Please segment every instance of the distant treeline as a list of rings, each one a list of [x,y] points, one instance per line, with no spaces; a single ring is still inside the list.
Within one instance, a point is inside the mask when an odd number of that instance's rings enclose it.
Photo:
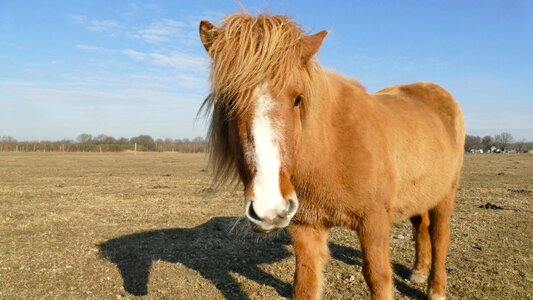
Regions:
[[[181,139],[162,138],[155,139],[149,135],[141,135],[130,138],[116,138],[103,134],[95,136],[88,134],[80,134],[76,139],[76,141],[67,139],[58,141],[19,141],[12,137],[8,136],[0,136],[0,152],[98,152],[112,152],[135,151],[154,151],[161,152],[166,151],[170,152],[197,153],[206,151],[206,141],[201,137],[197,137],[191,140],[187,138]]]
[[[58,141],[20,141],[10,136],[0,136],[0,152],[112,152],[137,151],[179,152],[186,153],[196,153],[205,152],[207,145],[205,139],[201,137],[197,137],[191,140],[187,138],[182,139],[160,138],[155,139],[149,135],[141,135],[130,138],[116,138],[103,134],[95,136],[83,133],[79,135],[75,141],[66,139]],[[526,152],[533,149],[533,142],[528,142],[524,139],[515,141],[511,133],[504,132],[492,136],[479,137],[481,136],[466,135],[465,144],[465,151],[469,152],[480,150],[487,152],[492,149],[500,149],[501,151]]]
[[[528,142],[524,139],[519,140],[515,142],[513,135],[507,132],[503,132],[492,136],[487,136],[489,135],[483,137],[470,135],[466,135],[465,144],[465,151],[469,152],[483,150],[483,152],[491,152],[495,150],[506,152],[513,152],[524,153],[533,150],[533,142]]]

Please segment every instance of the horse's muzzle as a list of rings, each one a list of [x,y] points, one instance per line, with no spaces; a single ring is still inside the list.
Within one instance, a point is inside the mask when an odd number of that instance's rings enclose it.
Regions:
[[[296,197],[291,197],[287,199],[287,208],[279,213],[273,212],[267,214],[262,218],[258,216],[253,207],[253,200],[247,200],[245,207],[245,214],[247,218],[251,224],[252,230],[258,233],[271,233],[284,228],[288,226],[292,218],[295,214],[298,208],[298,201]]]

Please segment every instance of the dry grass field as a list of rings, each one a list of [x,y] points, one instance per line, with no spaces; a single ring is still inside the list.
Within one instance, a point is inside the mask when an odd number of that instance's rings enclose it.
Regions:
[[[89,153],[0,153],[0,299],[116,299],[142,297],[154,299],[277,299],[290,296],[294,267],[292,251],[287,235],[283,233],[267,238],[258,237],[248,232],[244,222],[238,222],[242,211],[242,197],[239,191],[224,190],[217,192],[210,189],[203,155],[168,153],[115,154]],[[449,285],[448,299],[533,299],[533,155],[467,155],[453,220],[453,235],[448,263]],[[368,299],[368,291],[361,273],[361,254],[355,233],[342,229],[334,229],[330,238],[331,260],[326,270],[325,299]],[[406,281],[413,257],[413,246],[410,222],[403,221],[396,224],[391,239],[392,263],[395,271],[396,299],[423,299],[425,287]]]

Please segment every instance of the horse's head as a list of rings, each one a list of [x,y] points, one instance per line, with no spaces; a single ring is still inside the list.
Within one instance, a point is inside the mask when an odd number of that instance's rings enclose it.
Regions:
[[[211,155],[210,160],[215,170],[215,177],[220,180],[226,180],[236,168],[244,186],[245,200],[245,214],[255,231],[267,233],[287,226],[298,209],[298,197],[291,181],[297,158],[305,115],[310,107],[308,101],[312,94],[310,84],[316,64],[312,60],[313,55],[317,52],[327,32],[322,31],[314,35],[304,35],[295,23],[287,17],[260,15],[256,17],[245,14],[227,16],[219,29],[207,21],[200,22],[200,37],[211,58],[211,94],[204,104],[212,107],[212,117],[209,138]]]

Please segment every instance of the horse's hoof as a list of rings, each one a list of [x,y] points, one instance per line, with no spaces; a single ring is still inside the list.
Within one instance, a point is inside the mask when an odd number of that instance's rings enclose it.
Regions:
[[[411,275],[410,277],[410,281],[414,283],[424,283],[426,282],[428,278],[428,274],[419,271],[413,270]]]
[[[432,300],[444,300],[446,299],[445,295],[441,295],[436,293],[434,293],[430,291],[429,295],[429,299]]]

